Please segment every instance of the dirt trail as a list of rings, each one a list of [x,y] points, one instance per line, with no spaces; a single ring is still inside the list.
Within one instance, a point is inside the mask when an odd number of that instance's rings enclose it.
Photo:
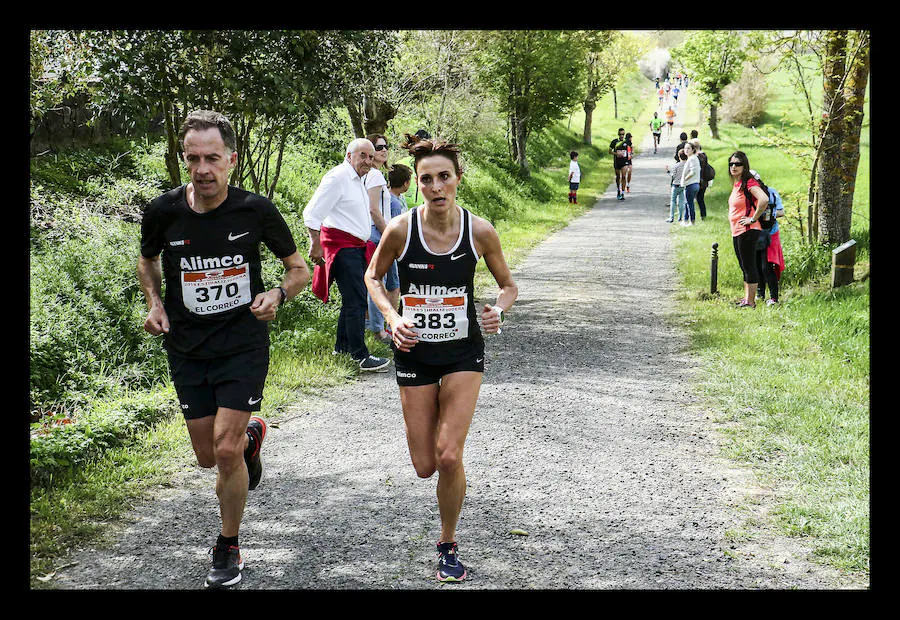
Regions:
[[[654,156],[648,134],[634,168],[632,190],[625,201],[616,201],[614,186],[584,215],[537,247],[515,272],[521,295],[500,335],[487,337],[487,372],[465,452],[468,491],[459,528],[460,553],[471,578],[462,584],[443,585],[434,581],[436,539],[440,531],[435,496],[436,479],[418,480],[409,460],[394,373],[367,376],[298,404],[271,427],[264,451],[263,484],[249,496],[241,538],[246,567],[240,589],[717,589],[866,587],[806,560],[804,548],[767,530],[755,530],[751,542],[731,543],[726,532],[743,528],[752,511],[764,511],[768,497],[748,473],[718,458],[720,438],[711,415],[696,398],[691,385],[697,370],[672,310],[676,281],[667,216],[668,178],[663,169],[677,142],[677,130]],[[193,468],[134,512],[133,521],[109,548],[78,550],[54,580],[56,588],[201,589],[219,522],[213,472]]]

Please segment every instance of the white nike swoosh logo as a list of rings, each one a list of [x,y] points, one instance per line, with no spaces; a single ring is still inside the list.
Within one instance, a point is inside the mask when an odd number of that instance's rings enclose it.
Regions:
[[[483,361],[483,357],[482,359],[476,359],[476,363],[481,363]]]
[[[455,260],[459,258],[461,258],[467,254],[465,253],[463,253],[463,254],[451,256],[451,260]]]
[[[261,400],[261,396],[260,398],[254,399],[252,398],[248,400],[248,404],[253,405],[254,405],[260,402]]]
[[[233,233],[229,233],[228,238],[229,241],[232,241],[249,234],[249,231],[247,232],[236,235],[231,234]]]

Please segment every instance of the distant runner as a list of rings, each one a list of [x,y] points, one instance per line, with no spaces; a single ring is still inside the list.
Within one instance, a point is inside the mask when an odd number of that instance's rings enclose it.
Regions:
[[[650,120],[650,127],[652,132],[654,149],[654,153],[657,153],[659,144],[661,139],[661,134],[664,121],[658,117],[658,113],[654,112],[653,119]]]
[[[625,176],[626,172],[625,168],[628,163],[628,153],[624,128],[618,128],[618,138],[612,140],[609,147],[609,152],[614,155],[614,168],[616,177],[617,195],[617,200],[625,200],[624,194],[626,185]]]
[[[676,115],[674,111],[671,106],[670,106],[665,113],[667,126],[668,126],[668,134],[669,138],[672,134],[674,123],[675,115]]]

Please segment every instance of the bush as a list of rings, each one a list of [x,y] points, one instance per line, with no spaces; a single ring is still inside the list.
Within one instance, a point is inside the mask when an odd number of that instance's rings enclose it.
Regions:
[[[165,377],[166,363],[158,341],[142,330],[144,303],[135,274],[139,243],[137,225],[85,215],[76,210],[67,215],[58,213],[58,226],[71,234],[69,238],[46,246],[41,253],[31,253],[30,322],[30,368],[32,407],[47,408],[54,402],[82,403],[127,386],[147,386]]]
[[[723,102],[721,109],[721,120],[725,122],[733,122],[748,127],[758,125],[763,118],[768,101],[768,94],[765,76],[750,67],[745,67],[740,79],[724,88],[722,92]]]
[[[97,457],[110,448],[122,445],[137,433],[164,419],[175,415],[178,410],[174,390],[168,390],[161,396],[159,392],[131,395],[111,401],[102,402],[74,418],[62,418],[58,416],[46,416],[44,420],[32,424],[32,435],[30,445],[31,486],[46,484],[55,477],[72,473],[81,465]]]

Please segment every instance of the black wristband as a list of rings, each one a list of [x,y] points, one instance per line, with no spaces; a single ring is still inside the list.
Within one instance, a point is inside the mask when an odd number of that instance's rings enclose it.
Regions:
[[[286,291],[283,287],[279,286],[278,288],[281,294],[281,300],[279,305],[283,305],[287,299],[287,295]]]

